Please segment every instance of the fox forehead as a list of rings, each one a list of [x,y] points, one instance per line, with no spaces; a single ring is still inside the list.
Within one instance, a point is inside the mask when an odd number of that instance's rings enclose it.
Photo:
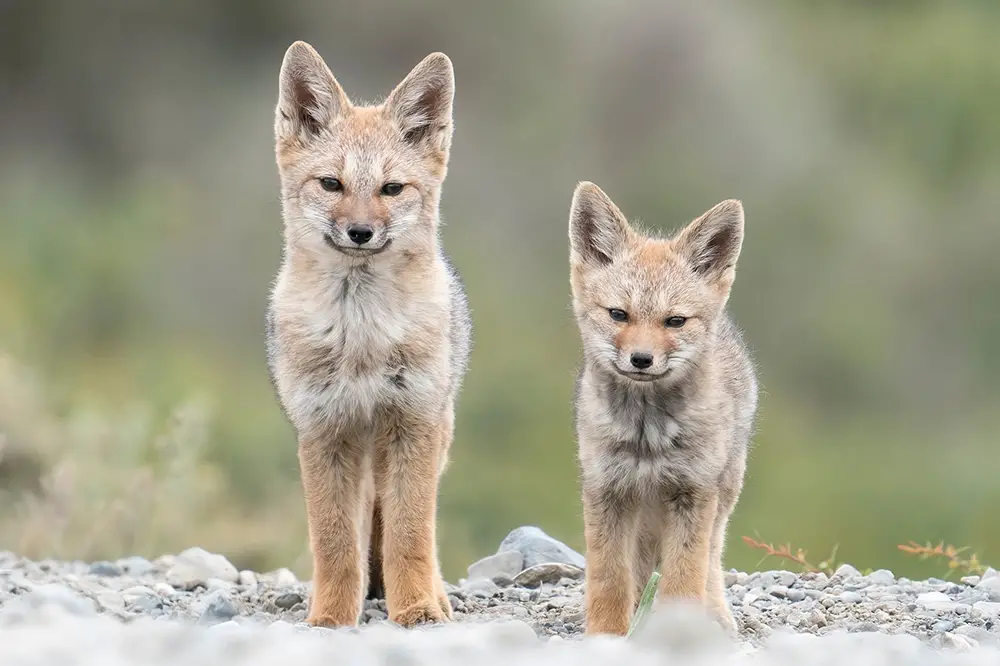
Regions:
[[[404,141],[397,126],[383,111],[383,107],[354,107],[344,112],[307,150],[287,147],[280,156],[282,166],[305,177],[329,176],[338,178],[345,183],[379,184],[387,177],[403,178],[414,177],[422,165],[422,157]]]
[[[642,239],[608,266],[586,269],[582,282],[586,293],[594,306],[626,309],[632,317],[659,317],[674,313],[688,316],[696,313],[686,311],[703,307],[711,297],[710,289],[695,276],[685,260],[675,251],[672,240]]]

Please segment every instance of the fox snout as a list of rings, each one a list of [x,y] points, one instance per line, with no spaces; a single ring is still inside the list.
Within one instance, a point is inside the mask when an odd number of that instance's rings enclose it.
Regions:
[[[353,223],[348,225],[346,231],[348,238],[358,246],[362,246],[369,242],[374,235],[374,228],[368,224],[361,224]]]

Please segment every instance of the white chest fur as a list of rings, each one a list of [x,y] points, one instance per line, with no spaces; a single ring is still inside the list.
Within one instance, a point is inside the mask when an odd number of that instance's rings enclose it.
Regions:
[[[276,301],[281,303],[278,316],[286,331],[287,348],[279,351],[278,365],[287,371],[279,373],[278,390],[293,421],[300,425],[362,425],[371,423],[381,408],[392,407],[407,409],[431,401],[440,388],[435,386],[434,369],[446,363],[448,351],[445,344],[438,352],[439,358],[414,360],[403,351],[415,336],[419,336],[441,304],[432,299],[407,299],[393,282],[370,273],[360,271],[331,277],[320,294],[293,293],[279,283],[276,287]]]

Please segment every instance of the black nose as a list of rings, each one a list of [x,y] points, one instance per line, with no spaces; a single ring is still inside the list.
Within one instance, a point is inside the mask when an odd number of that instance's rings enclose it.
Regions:
[[[642,369],[646,369],[653,365],[653,357],[651,354],[640,352],[633,352],[630,358],[631,363],[635,368]]]
[[[374,230],[371,226],[364,224],[352,224],[347,229],[347,234],[351,241],[359,245],[362,245],[370,241],[374,234]]]

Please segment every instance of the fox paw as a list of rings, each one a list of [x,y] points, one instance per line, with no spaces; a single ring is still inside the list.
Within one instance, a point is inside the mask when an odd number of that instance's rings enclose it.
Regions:
[[[436,623],[441,623],[449,621],[451,614],[450,604],[448,604],[448,613],[444,612],[440,598],[422,601],[390,614],[390,620],[404,627],[411,627],[423,624]]]
[[[447,594],[442,592],[437,595],[437,601],[446,620],[451,620],[453,617],[453,611],[450,600]]]
[[[347,627],[352,627],[357,626],[357,617],[349,620],[344,617],[338,618],[332,615],[326,614],[320,615],[310,615],[305,622],[313,626],[330,628]]]

